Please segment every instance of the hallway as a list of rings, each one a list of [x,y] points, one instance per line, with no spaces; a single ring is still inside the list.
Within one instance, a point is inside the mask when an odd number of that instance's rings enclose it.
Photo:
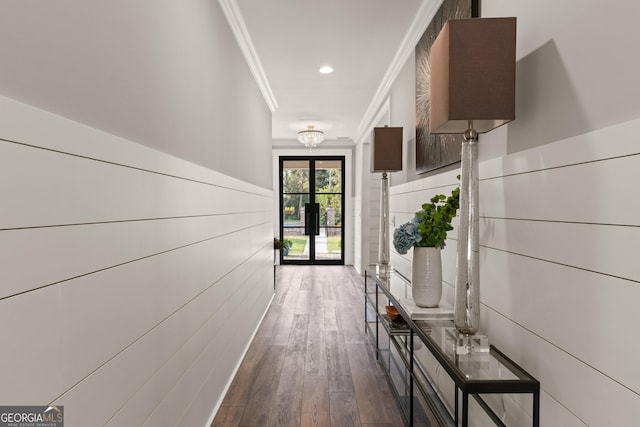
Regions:
[[[363,324],[363,280],[352,267],[336,266],[278,266],[275,297],[250,347],[211,427],[267,426],[402,426],[403,422],[384,374],[377,364],[372,346],[367,344]]]

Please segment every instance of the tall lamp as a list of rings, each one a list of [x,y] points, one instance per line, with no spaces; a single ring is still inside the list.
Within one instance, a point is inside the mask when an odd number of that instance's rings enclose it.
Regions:
[[[390,250],[389,227],[389,184],[387,172],[399,171],[402,170],[402,127],[376,127],[374,130],[374,139],[371,172],[382,172],[380,199],[380,221],[378,255],[378,268],[381,273],[389,272]]]
[[[430,116],[430,129],[431,133],[463,134],[460,191],[460,221],[457,246],[457,274],[455,292],[454,322],[458,332],[465,335],[475,335],[479,329],[480,299],[479,266],[478,133],[484,133],[515,119],[515,70],[516,18],[477,18],[471,19],[450,20],[446,23],[431,47]]]

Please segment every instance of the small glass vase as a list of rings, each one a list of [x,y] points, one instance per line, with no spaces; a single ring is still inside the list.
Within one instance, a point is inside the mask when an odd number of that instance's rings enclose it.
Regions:
[[[433,247],[413,247],[412,274],[412,296],[416,305],[420,307],[437,307],[440,301],[442,294],[442,276],[441,249]]]

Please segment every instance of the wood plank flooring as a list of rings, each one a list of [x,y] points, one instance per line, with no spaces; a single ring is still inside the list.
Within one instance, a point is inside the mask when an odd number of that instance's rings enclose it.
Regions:
[[[400,427],[403,423],[391,390],[364,333],[363,280],[352,267],[334,266],[278,266],[276,278],[276,295],[213,422],[212,427],[271,426],[321,426]]]

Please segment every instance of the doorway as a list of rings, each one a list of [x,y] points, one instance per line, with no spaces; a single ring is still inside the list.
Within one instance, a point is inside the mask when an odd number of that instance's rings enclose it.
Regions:
[[[280,252],[280,264],[321,264],[344,265],[344,172],[345,156],[282,156],[279,161],[280,191],[280,237],[285,243],[285,250]]]

